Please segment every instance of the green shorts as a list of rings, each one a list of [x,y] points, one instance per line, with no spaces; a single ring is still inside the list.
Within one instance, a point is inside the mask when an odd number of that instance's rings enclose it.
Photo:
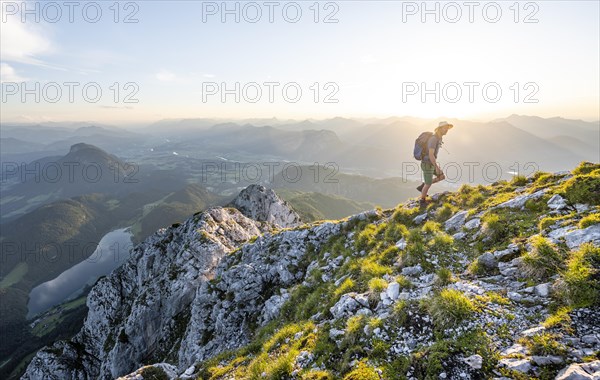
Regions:
[[[435,172],[435,167],[433,164],[425,162],[421,162],[421,168],[423,172],[423,175],[424,183],[428,185],[431,185],[433,181],[433,176]]]

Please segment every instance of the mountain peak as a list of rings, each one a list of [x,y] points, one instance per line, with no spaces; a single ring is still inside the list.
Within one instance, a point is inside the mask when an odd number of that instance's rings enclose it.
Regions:
[[[233,200],[232,205],[245,215],[253,220],[270,222],[280,227],[293,227],[300,224],[300,217],[294,210],[271,189],[268,189],[262,185],[252,184],[242,190],[238,196]]]
[[[84,143],[78,143],[71,146],[70,149],[69,153],[73,153],[86,149],[90,149],[103,151],[101,149],[93,145]]]

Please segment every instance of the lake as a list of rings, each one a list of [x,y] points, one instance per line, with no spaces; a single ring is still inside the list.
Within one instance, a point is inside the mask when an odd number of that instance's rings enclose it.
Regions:
[[[110,232],[103,236],[93,254],[85,260],[66,270],[55,278],[39,285],[32,290],[29,295],[27,318],[30,318],[80,294],[85,286],[94,284],[100,277],[108,274],[129,258],[132,245],[132,235],[129,228],[122,228]]]

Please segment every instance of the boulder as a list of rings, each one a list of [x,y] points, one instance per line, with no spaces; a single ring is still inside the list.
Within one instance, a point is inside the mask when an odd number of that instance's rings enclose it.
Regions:
[[[420,264],[418,264],[418,265],[410,267],[406,267],[402,269],[401,274],[405,276],[415,276],[421,273],[422,273],[423,270]]]
[[[532,356],[532,360],[536,365],[541,366],[556,365],[564,363],[564,359],[560,356],[555,356],[549,355],[551,356]]]
[[[406,240],[407,239],[403,238],[396,242],[395,246],[400,250],[404,250],[406,248],[407,244]]]
[[[470,366],[472,368],[477,370],[482,368],[483,360],[482,356],[477,354],[464,358],[464,362]]]
[[[557,210],[561,210],[566,208],[567,207],[567,203],[565,199],[559,195],[555,193],[550,199],[547,203],[547,204],[550,209]]]
[[[532,367],[529,360],[525,359],[507,358],[500,360],[499,365],[504,366],[510,370],[517,371],[526,374],[531,371]]]
[[[399,294],[400,287],[398,283],[394,281],[394,282],[389,283],[386,291],[387,295],[391,300],[395,300],[398,298]]]
[[[419,224],[423,223],[428,216],[428,214],[426,213],[419,215],[413,219],[413,221],[415,224]]]
[[[556,380],[596,380],[600,378],[600,360],[596,360],[591,362],[585,363],[572,364],[559,372],[555,379]]]
[[[479,218],[474,218],[465,223],[464,227],[469,230],[472,230],[480,227],[481,223],[481,219]]]
[[[494,254],[490,252],[486,252],[478,257],[477,261],[486,268],[489,269],[494,269],[498,267],[498,262]]]
[[[600,245],[600,224],[596,224],[583,229],[579,229],[566,233],[564,237],[567,245],[569,248],[574,249],[587,242],[592,242]]]
[[[550,290],[550,283],[543,283],[545,284],[540,284],[534,287],[534,293],[539,296],[544,298],[549,296]]]
[[[449,219],[445,222],[445,229],[446,231],[450,231],[455,230],[460,228],[464,225],[468,211],[460,211],[455,214]]]
[[[337,319],[352,315],[359,309],[365,307],[369,308],[369,303],[367,297],[363,295],[353,292],[342,295],[339,301],[332,307],[330,309],[331,314]]]

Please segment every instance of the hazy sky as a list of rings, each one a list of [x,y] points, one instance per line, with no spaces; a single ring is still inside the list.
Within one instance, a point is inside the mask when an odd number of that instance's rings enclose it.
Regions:
[[[267,117],[298,118],[392,116],[446,117],[490,119],[514,113],[599,120],[600,29],[598,1],[478,2],[427,2],[425,13],[421,2],[377,1],[218,2],[182,1],[81,2],[27,3],[29,12],[24,12],[20,2],[2,1],[1,45],[2,121],[79,120],[110,122],[139,121],[185,117]],[[234,12],[225,14],[224,7]]]

